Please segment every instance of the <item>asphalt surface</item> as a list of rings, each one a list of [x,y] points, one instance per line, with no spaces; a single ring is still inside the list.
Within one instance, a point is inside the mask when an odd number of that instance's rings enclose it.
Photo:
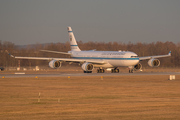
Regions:
[[[180,72],[138,72],[136,73],[58,73],[52,74],[54,73],[50,74],[24,74],[26,73],[20,74],[22,73],[18,74],[13,74],[15,73],[7,74],[0,74],[0,78],[4,78],[3,77],[7,78],[11,78],[26,77],[37,77],[35,76],[40,77],[64,77],[68,76],[66,77],[71,76],[130,76],[145,75],[180,75]]]

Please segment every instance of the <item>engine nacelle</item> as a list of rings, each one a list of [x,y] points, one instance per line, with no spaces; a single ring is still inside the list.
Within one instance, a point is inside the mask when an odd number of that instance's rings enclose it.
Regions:
[[[52,68],[56,69],[60,67],[61,67],[61,62],[57,60],[53,60],[49,62],[49,66]]]
[[[140,70],[142,67],[143,66],[139,63],[135,65],[134,68],[136,70]]]
[[[84,71],[92,71],[94,67],[92,63],[83,63],[82,66],[81,66]]]
[[[157,59],[151,59],[148,61],[148,65],[151,67],[158,67],[160,65],[160,61]]]

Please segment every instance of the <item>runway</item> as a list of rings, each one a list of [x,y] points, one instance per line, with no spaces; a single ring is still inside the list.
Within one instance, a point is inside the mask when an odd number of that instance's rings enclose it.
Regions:
[[[136,76],[141,75],[139,76],[146,75],[180,75],[180,72],[143,72],[145,73],[141,72],[136,72],[138,73],[63,73],[47,74],[3,74],[5,75],[1,74],[0,73],[0,78],[4,77],[7,78],[11,78],[26,77],[37,77],[35,76],[40,77],[61,77],[76,76]]]

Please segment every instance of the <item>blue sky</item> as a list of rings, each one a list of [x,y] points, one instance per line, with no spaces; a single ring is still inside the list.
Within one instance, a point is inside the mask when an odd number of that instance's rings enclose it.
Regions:
[[[71,26],[75,35],[76,40],[86,42],[90,41],[97,42],[119,42],[126,43],[130,42],[135,43],[140,42],[144,43],[148,43],[160,41],[162,42],[171,41],[175,43],[180,42],[180,0],[0,0],[0,41],[9,41],[14,43],[17,45],[23,45],[41,43],[55,43],[60,42],[64,43],[68,41],[68,37],[67,26]]]

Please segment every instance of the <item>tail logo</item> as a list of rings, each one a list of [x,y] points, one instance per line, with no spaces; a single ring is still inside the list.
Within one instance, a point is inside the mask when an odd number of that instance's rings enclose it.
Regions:
[[[70,41],[72,41],[72,36],[70,34]]]

